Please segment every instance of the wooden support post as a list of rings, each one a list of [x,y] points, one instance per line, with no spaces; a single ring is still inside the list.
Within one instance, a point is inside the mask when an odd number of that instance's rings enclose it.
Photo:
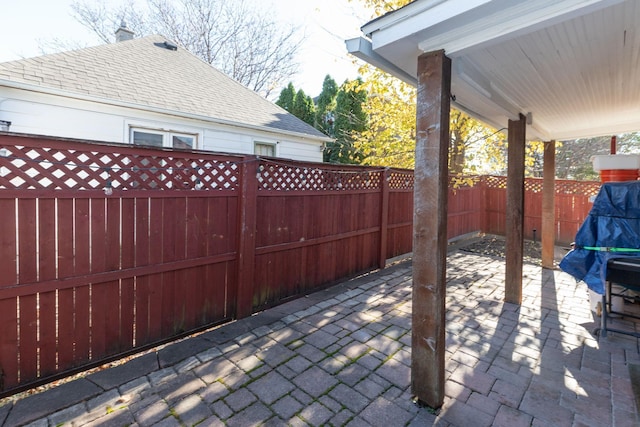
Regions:
[[[236,318],[240,319],[251,315],[253,311],[253,297],[255,265],[255,250],[257,207],[257,181],[256,176],[259,163],[258,159],[247,157],[242,165],[239,201],[239,222],[238,226],[239,234],[237,261],[238,288],[236,302]]]
[[[450,106],[451,61],[442,50],[423,54],[418,59],[417,124],[416,153],[415,158],[413,264],[412,337],[412,363],[411,380],[412,392],[419,401],[433,408],[439,408],[444,401],[445,311],[447,234],[448,156]]]
[[[522,281],[524,236],[523,232],[524,216],[524,169],[526,137],[526,117],[520,113],[520,120],[508,120],[508,160],[506,214],[506,245],[505,288],[505,301],[510,303],[521,304],[522,300]]]
[[[382,182],[381,183],[381,203],[380,234],[379,257],[379,268],[384,269],[386,265],[387,246],[388,234],[389,199],[389,184],[390,170],[385,168],[381,175]]]
[[[555,140],[544,142],[543,188],[542,197],[542,233],[541,237],[542,245],[542,268],[554,269],[554,251],[556,235],[555,228]]]

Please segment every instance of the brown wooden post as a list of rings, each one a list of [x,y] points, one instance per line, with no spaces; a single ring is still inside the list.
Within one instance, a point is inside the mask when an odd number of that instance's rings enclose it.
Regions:
[[[524,241],[523,227],[524,221],[524,169],[526,137],[526,117],[520,113],[520,120],[508,120],[508,160],[506,214],[506,245],[505,288],[505,301],[510,303],[521,304],[522,298],[523,247]]]
[[[388,234],[389,199],[389,186],[390,170],[386,168],[381,175],[382,182],[381,183],[381,202],[380,235],[379,258],[379,268],[384,269],[386,265],[387,246]]]
[[[480,208],[481,210],[481,232],[486,233],[490,232],[489,227],[489,216],[487,212],[488,207],[487,194],[487,177],[483,176],[478,184],[480,188],[478,189],[481,193],[481,204]]]
[[[422,54],[418,59],[417,126],[415,165],[414,206],[412,332],[412,363],[411,380],[412,392],[419,401],[433,408],[439,408],[444,401],[445,311],[446,279],[448,173],[447,163],[449,132],[451,69],[451,61],[442,50]]]
[[[253,298],[255,263],[255,253],[257,206],[257,193],[258,183],[256,178],[259,162],[257,158],[246,157],[242,165],[239,201],[239,222],[238,226],[239,234],[237,262],[238,270],[238,288],[236,302],[236,318],[240,319],[251,315],[253,310]]]
[[[541,237],[542,243],[542,268],[554,269],[554,249],[556,236],[555,229],[555,140],[544,142],[543,188],[542,199],[542,233]]]

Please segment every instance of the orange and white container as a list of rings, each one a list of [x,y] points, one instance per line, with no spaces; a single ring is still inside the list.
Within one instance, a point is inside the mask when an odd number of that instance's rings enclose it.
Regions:
[[[600,173],[601,182],[635,181],[639,179],[640,161],[640,155],[630,154],[631,155],[612,154],[610,155],[596,155],[591,158],[594,170]]]

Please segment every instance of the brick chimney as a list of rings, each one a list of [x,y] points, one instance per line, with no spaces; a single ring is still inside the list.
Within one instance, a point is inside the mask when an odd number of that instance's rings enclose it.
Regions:
[[[120,42],[124,41],[131,40],[134,38],[134,32],[131,30],[127,28],[126,24],[123,20],[119,29],[115,31],[116,38],[116,42]]]

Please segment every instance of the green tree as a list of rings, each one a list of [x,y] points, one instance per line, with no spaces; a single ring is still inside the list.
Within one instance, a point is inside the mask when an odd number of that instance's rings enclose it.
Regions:
[[[310,97],[306,95],[301,88],[296,94],[294,99],[293,106],[291,113],[312,126],[314,125],[315,117],[315,107],[313,101]]]
[[[296,93],[292,82],[291,82],[284,88],[283,88],[276,103],[276,104],[289,112],[293,112],[294,102]]]
[[[336,97],[335,119],[334,126],[336,140],[326,145],[324,153],[324,161],[332,163],[354,164],[358,164],[362,162],[362,153],[358,151],[355,145],[355,141],[358,135],[364,132],[367,128],[367,115],[364,109],[364,105],[367,99],[367,92],[363,88],[363,81],[359,78],[353,81],[346,81],[340,88]]]
[[[315,117],[315,107],[312,99],[304,93],[305,92],[301,89],[297,91],[291,81],[281,92],[277,101],[276,104],[307,123],[313,126]]]
[[[315,127],[322,132],[329,136],[334,137],[335,135],[334,128],[336,101],[338,87],[335,81],[330,75],[326,75],[323,83],[322,90],[317,100],[315,119]]]
[[[595,155],[605,155],[610,153],[611,136],[599,136],[601,137],[583,138],[572,140],[568,140],[556,143],[556,177],[563,179],[585,180],[600,180],[598,172],[594,171],[591,157]],[[619,154],[630,154],[640,152],[640,132],[633,132],[617,136],[617,148],[616,152]]]

